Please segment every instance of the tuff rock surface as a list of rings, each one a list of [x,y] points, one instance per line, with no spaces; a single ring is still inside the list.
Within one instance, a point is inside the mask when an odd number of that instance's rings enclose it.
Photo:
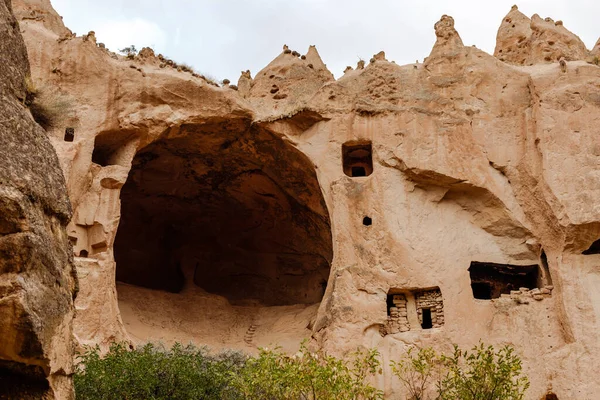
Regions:
[[[532,383],[526,398],[538,399],[550,390],[562,399],[595,399],[600,386],[596,376],[600,321],[600,141],[600,68],[592,62],[598,46],[590,51],[559,22],[526,17],[514,7],[500,25],[495,56],[463,45],[452,18],[444,15],[435,26],[436,42],[426,62],[400,66],[386,60],[383,51],[335,80],[313,46],[303,55],[284,46],[283,52],[253,77],[250,71],[243,72],[236,86],[214,84],[147,49],[129,58],[109,52],[92,35],[74,36],[62,24],[47,1],[13,1],[27,45],[33,79],[72,100],[74,107],[63,125],[47,132],[60,158],[74,212],[68,228],[81,285],[74,327],[77,343],[108,345],[112,340],[187,342],[248,350],[277,343],[293,351],[304,337],[333,354],[343,355],[359,346],[379,348],[385,366],[413,345],[449,350],[453,343],[469,348],[481,339],[493,345],[513,344]],[[377,381],[389,398],[402,398],[402,387],[387,368]]]
[[[74,349],[72,335],[73,302],[77,285],[73,259],[65,228],[71,217],[71,210],[64,179],[55,151],[43,129],[33,121],[32,116],[24,105],[28,95],[29,66],[26,49],[9,1],[0,1],[0,122],[0,399],[68,399],[72,398],[71,378]]]
[[[530,19],[518,10],[518,6],[513,6],[502,22],[498,31],[496,48],[494,54],[499,59],[510,64],[521,65],[532,65],[540,63],[554,63],[563,58],[567,61],[586,60],[591,55],[579,37],[566,29],[560,20],[555,21],[551,18],[542,19],[539,15],[535,14]]]

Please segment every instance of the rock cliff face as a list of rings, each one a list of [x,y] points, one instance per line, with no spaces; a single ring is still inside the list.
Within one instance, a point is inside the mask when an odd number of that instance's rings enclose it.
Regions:
[[[567,61],[584,60],[590,57],[590,53],[580,38],[565,28],[561,20],[555,21],[550,18],[543,19],[537,14],[533,15],[531,19],[527,17],[518,10],[514,5],[502,22],[497,35],[497,43],[494,55],[501,60],[511,64],[520,65],[532,65],[540,63],[553,63],[563,59]]]
[[[550,389],[562,399],[594,399],[600,388],[594,367],[599,353],[600,303],[600,142],[600,69],[592,60],[598,49],[589,50],[558,22],[525,17],[514,8],[501,23],[495,57],[463,44],[451,18],[445,15],[435,26],[436,43],[425,63],[400,66],[387,61],[383,52],[335,80],[313,46],[304,55],[287,48],[256,76],[244,71],[237,85],[219,87],[147,50],[130,59],[113,54],[96,42],[93,33],[75,38],[59,21],[47,1],[13,1],[27,45],[34,80],[70,97],[76,106],[66,122],[48,132],[60,158],[74,212],[68,230],[82,287],[76,304],[75,335],[79,344],[107,344],[114,340],[176,340],[249,350],[276,342],[293,351],[303,337],[339,356],[359,346],[378,347],[386,365],[412,345],[449,349],[453,342],[467,347],[479,342],[515,345],[532,383],[527,399],[538,399]],[[401,387],[387,369],[377,382],[391,399],[402,395]]]
[[[72,371],[73,346],[72,335],[73,301],[76,289],[76,280],[72,253],[69,246],[65,228],[71,217],[71,209],[63,176],[55,151],[42,128],[34,122],[24,103],[27,96],[26,83],[29,78],[29,65],[26,51],[17,20],[13,16],[10,2],[2,0],[0,7],[0,123],[0,399],[72,398],[70,375]]]

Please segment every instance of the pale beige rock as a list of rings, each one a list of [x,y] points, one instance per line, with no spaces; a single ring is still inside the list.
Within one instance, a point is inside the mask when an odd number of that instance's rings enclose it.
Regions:
[[[63,142],[64,128],[49,132],[60,158],[76,213],[68,229],[78,256],[77,263],[82,282],[75,328],[78,343],[106,345],[114,340],[185,342],[250,350],[277,342],[294,351],[302,337],[334,354],[343,355],[359,346],[379,348],[385,367],[414,344],[450,351],[453,342],[467,348],[482,340],[493,345],[513,344],[532,383],[526,398],[538,400],[550,388],[562,399],[594,399],[600,388],[594,367],[600,350],[597,332],[600,327],[600,255],[583,254],[600,236],[600,148],[597,142],[600,113],[600,68],[588,62],[577,38],[558,23],[524,16],[514,9],[500,27],[496,58],[462,42],[451,17],[445,16],[435,25],[436,43],[423,64],[399,66],[381,58],[334,79],[313,46],[303,59],[287,48],[252,79],[249,71],[240,77],[237,91],[220,88],[143,56],[128,61],[80,38],[58,41],[62,28],[27,19],[21,21],[35,80],[56,86],[75,100],[75,142]],[[492,300],[474,299],[468,268],[473,261],[521,266],[538,265],[539,283]],[[368,156],[371,143],[372,175],[350,178],[343,160]],[[390,398],[403,398],[402,386],[387,367],[376,382]],[[388,314],[387,293],[406,294],[406,306],[401,300]],[[428,330],[422,328],[428,308],[435,326]],[[421,297],[421,292],[436,292],[435,298]],[[564,56],[564,73],[557,60]]]
[[[536,14],[530,19],[519,11],[515,5],[505,17],[501,24],[497,34],[497,42],[494,55],[504,62],[519,65],[531,65],[541,63],[554,63],[563,58],[567,61],[587,60],[589,53],[581,39],[563,26],[562,21],[555,22],[549,18],[543,19]]]
[[[599,38],[591,52],[591,55],[594,57],[600,57],[600,38]]]

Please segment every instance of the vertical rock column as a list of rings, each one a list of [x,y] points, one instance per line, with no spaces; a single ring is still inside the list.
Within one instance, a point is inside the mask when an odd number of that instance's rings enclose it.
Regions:
[[[69,399],[73,397],[71,379],[73,354],[72,331],[73,305],[77,282],[65,227],[71,216],[71,209],[62,172],[55,152],[42,128],[34,122],[30,113],[24,105],[31,95],[26,84],[29,80],[29,67],[26,50],[9,0],[0,0],[0,116],[0,398],[49,399]]]

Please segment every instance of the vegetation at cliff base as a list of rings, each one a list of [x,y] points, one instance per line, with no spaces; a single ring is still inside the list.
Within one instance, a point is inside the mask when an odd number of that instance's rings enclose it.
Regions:
[[[247,356],[238,352],[224,352],[213,355],[205,348],[175,344],[170,350],[149,343],[132,351],[126,343],[119,343],[111,346],[110,350],[103,358],[98,347],[88,349],[80,355],[74,380],[77,399],[93,400],[108,399],[153,399],[188,400],[192,399],[259,400],[293,399],[318,400],[360,400],[383,399],[382,393],[367,382],[369,377],[381,372],[378,353],[374,350],[354,353],[347,361],[329,356],[322,352],[310,352],[303,344],[297,354],[290,356],[277,349],[261,349],[257,356]]]
[[[469,351],[455,346],[453,353],[449,355],[441,354],[430,348],[424,348],[416,350],[412,348],[397,362],[392,362],[392,371],[399,380],[409,394],[408,398],[416,400],[457,400],[522,400],[529,385],[528,378],[522,375],[522,366],[521,361],[511,346],[504,346],[498,350],[480,343]]]
[[[111,345],[109,352],[102,357],[99,347],[88,348],[79,357],[74,378],[76,397],[80,400],[117,400],[121,399],[182,400],[198,399],[241,400],[368,400],[384,399],[383,392],[372,386],[371,379],[382,373],[378,350],[356,351],[343,360],[320,351],[312,352],[303,344],[295,355],[289,355],[278,349],[260,349],[258,356],[250,356],[233,350],[214,354],[207,349],[176,344],[170,349],[150,343],[132,350],[126,342]],[[399,382],[406,399],[417,400],[522,400],[529,385],[528,379],[523,375],[521,361],[510,345],[498,349],[480,343],[470,350],[465,351],[456,346],[451,354],[439,353],[431,348],[411,348],[397,360],[390,363],[391,371]]]

